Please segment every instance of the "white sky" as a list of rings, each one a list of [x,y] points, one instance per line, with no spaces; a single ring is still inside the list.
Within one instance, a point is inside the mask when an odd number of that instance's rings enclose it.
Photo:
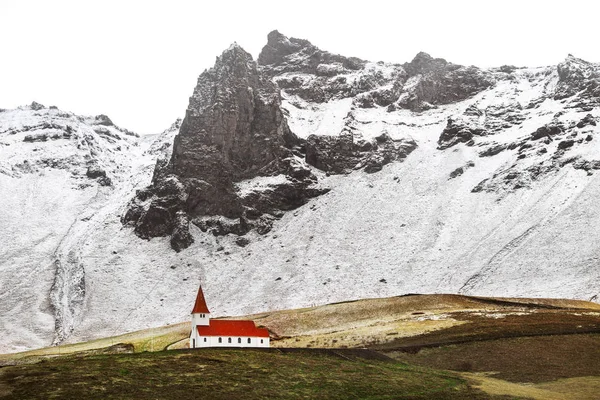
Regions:
[[[324,50],[374,61],[408,62],[420,51],[460,64],[488,67],[506,64],[533,66],[557,64],[569,53],[589,61],[600,62],[600,22],[598,0],[540,1],[527,0],[475,1],[398,1],[257,0],[235,1],[136,1],[0,0],[0,107],[11,108],[37,101],[81,114],[106,114],[117,124],[140,133],[155,133],[167,128],[176,118],[183,116],[198,75],[213,64],[216,57],[235,40],[256,58],[270,31],[276,29],[288,36],[306,39]]]

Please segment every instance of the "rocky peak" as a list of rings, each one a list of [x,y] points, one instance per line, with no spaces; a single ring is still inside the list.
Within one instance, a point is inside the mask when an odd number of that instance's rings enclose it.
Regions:
[[[558,64],[557,69],[559,77],[561,81],[574,80],[582,80],[591,78],[597,74],[597,66],[594,64],[569,54],[562,63]]]
[[[181,129],[175,140],[171,164],[174,173],[183,178],[199,178],[209,181],[226,179],[235,180],[253,176],[262,168],[286,152],[283,146],[286,139],[291,139],[291,134],[279,108],[280,102],[279,91],[273,83],[258,73],[257,66],[251,56],[238,45],[234,43],[217,60],[214,67],[201,74],[189,104]],[[203,162],[198,162],[198,156],[186,153],[188,148],[202,146],[203,150]]]
[[[38,111],[44,109],[45,107],[45,106],[35,101],[33,101],[29,107],[32,110]]]
[[[260,71],[249,53],[234,43],[218,57],[213,67],[203,72],[199,77],[178,134],[174,138],[172,155],[168,164],[158,160],[151,186],[137,194],[122,222],[134,225],[136,234],[143,238],[171,235],[171,245],[177,252],[194,242],[188,230],[190,221],[204,229],[215,228],[215,232],[245,234],[255,224],[245,217],[257,220],[265,213],[279,214],[277,210],[294,208],[304,203],[307,198],[323,192],[307,190],[316,180],[307,168],[301,179],[287,180],[268,192],[279,200],[261,196],[251,197],[262,205],[252,204],[236,192],[236,182],[257,177],[287,174],[293,158],[292,148],[299,141],[290,131],[281,109],[280,93],[278,87]],[[219,216],[240,220],[228,228],[205,219]],[[294,205],[282,204],[281,198],[294,200]],[[260,225],[263,233],[267,231],[261,219]],[[280,192],[288,192],[287,197]]]
[[[448,65],[449,63],[445,60],[441,58],[434,58],[427,53],[423,52],[419,52],[413,59],[410,63],[405,63],[403,66],[409,76],[412,76],[442,69]]]
[[[267,35],[268,40],[267,43],[263,48],[258,58],[258,64],[265,65],[282,64],[284,57],[303,49],[302,48],[313,46],[307,41],[293,38],[291,40],[276,30],[274,30]]]
[[[411,62],[403,65],[408,75],[408,79],[399,86],[398,100],[393,104],[394,108],[407,108],[415,111],[419,111],[439,105],[451,103],[464,100],[492,86],[495,82],[494,76],[488,71],[482,70],[476,67],[467,67],[451,63],[441,58],[435,58],[421,51]]]
[[[559,81],[556,90],[555,99],[561,99],[573,96],[578,92],[583,91],[582,96],[585,100],[581,106],[587,111],[594,105],[590,103],[597,103],[600,97],[600,65],[588,62],[569,54],[565,60],[557,66]]]
[[[323,70],[323,65],[335,65],[338,71],[353,71],[361,69],[367,62],[354,57],[346,57],[328,52],[320,49],[307,40],[294,38],[289,38],[277,31],[273,31],[268,36],[268,43],[263,48],[258,58],[258,62],[270,77],[283,72],[299,72],[311,74],[319,74],[319,69]]]
[[[495,81],[492,74],[474,67],[465,67],[450,63],[440,58],[435,58],[424,52],[418,53],[412,61],[404,64],[374,63],[351,57],[345,57],[324,51],[305,40],[289,38],[274,30],[268,37],[268,43],[263,49],[259,58],[260,67],[268,76],[272,77],[286,94],[294,95],[311,102],[323,103],[334,100],[352,97],[356,106],[361,108],[388,107],[390,111],[400,108],[406,108],[418,111],[442,104],[463,100],[491,86]]]

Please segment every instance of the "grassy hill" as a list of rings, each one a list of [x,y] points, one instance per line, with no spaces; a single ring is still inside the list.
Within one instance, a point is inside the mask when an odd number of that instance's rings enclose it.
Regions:
[[[278,311],[243,317],[269,329],[274,349],[268,351],[250,350],[186,350],[190,324],[186,323],[145,330],[98,340],[0,356],[0,395],[9,398],[37,398],[38,394],[25,391],[33,383],[44,383],[44,395],[39,398],[76,396],[81,388],[95,388],[107,398],[137,398],[126,390],[131,386],[143,399],[150,387],[159,399],[163,391],[185,399],[185,394],[210,389],[216,398],[304,397],[317,398],[399,398],[494,398],[577,399],[596,399],[600,383],[600,306],[589,302],[552,299],[477,298],[455,295],[411,295],[339,303],[303,309]],[[144,375],[152,378],[149,385],[138,384]],[[175,383],[181,386],[181,393],[168,390]],[[248,389],[252,381],[259,382],[260,389]],[[369,348],[366,353],[357,352],[356,348]],[[211,377],[209,385],[202,377]],[[293,353],[290,348],[304,348]]]
[[[46,399],[50,398],[123,399],[175,398],[180,399],[255,399],[259,398],[288,399],[470,399],[486,399],[490,397],[456,374],[420,367],[415,367],[391,360],[369,351],[321,351],[306,349],[293,352],[286,351],[249,349],[204,349],[200,350],[182,350],[135,354],[73,356],[56,358],[39,363],[9,367],[0,369],[0,399]]]

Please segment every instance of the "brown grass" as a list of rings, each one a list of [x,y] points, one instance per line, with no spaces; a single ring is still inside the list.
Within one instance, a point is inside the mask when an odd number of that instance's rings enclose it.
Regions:
[[[593,398],[598,389],[600,336],[600,305],[581,301],[538,299],[478,298],[453,295],[411,295],[391,298],[362,300],[296,310],[279,311],[246,317],[271,330],[273,346],[338,348],[349,347],[368,347],[392,353],[400,360],[422,365],[417,369],[399,363],[393,368],[376,360],[367,361],[345,360],[354,363],[343,366],[327,361],[322,365],[314,360],[320,353],[297,354],[276,360],[269,358],[278,353],[210,349],[202,351],[212,356],[199,359],[195,351],[110,355],[100,353],[119,349],[97,350],[119,343],[129,344],[120,349],[138,352],[185,348],[189,331],[189,322],[87,342],[0,356],[0,365],[21,364],[0,369],[0,397],[17,398],[109,398],[186,397],[190,393],[211,390],[215,398],[396,398],[493,398],[497,395],[521,398]],[[456,373],[441,373],[426,366],[460,371],[472,384],[479,386],[489,394],[483,395],[456,377]],[[275,386],[280,392],[257,391],[247,385],[258,380],[265,387]],[[35,365],[40,359],[67,354],[80,354],[57,358]],[[383,375],[374,382],[359,377],[371,378],[374,370]],[[213,386],[197,383],[208,377],[213,380]],[[40,387],[44,390],[29,393],[25,387]],[[148,385],[139,388],[138,381],[150,380]],[[295,381],[304,382],[301,386],[288,386]],[[235,373],[241,369],[245,371],[241,379]],[[386,392],[388,387],[396,391],[394,396]],[[88,388],[84,397],[80,388]],[[172,388],[181,384],[181,391]]]
[[[487,340],[492,340],[501,338],[535,336],[593,333],[600,333],[600,313],[563,310],[527,310],[526,312],[502,313],[479,313],[465,312],[449,314],[452,318],[469,323],[453,326],[446,329],[434,331],[425,334],[408,337],[400,337],[373,347],[382,350],[400,349],[406,351],[417,351],[422,348]]]
[[[554,313],[556,321],[566,315],[599,312],[600,305],[588,302],[557,299],[478,298],[465,296],[443,295],[410,295],[387,298],[359,300],[296,310],[286,310],[241,317],[252,319],[259,325],[267,327],[273,335],[272,347],[323,347],[327,348],[366,347],[390,348],[404,346],[429,344],[445,340],[471,340],[478,337],[492,339],[498,326],[503,326],[501,335],[535,334],[536,329],[543,333],[558,333],[567,329],[578,332],[579,319],[570,317],[560,329],[546,332],[551,326],[534,312],[543,311],[546,317]],[[74,353],[109,347],[116,343],[132,343],[135,352],[186,348],[190,328],[188,322],[158,328],[148,329],[114,337],[14,354],[0,355],[0,365],[13,363],[19,360]],[[491,314],[502,313],[513,315],[508,318],[497,320],[481,317],[477,313]],[[527,323],[531,329],[525,333],[520,327]],[[531,314],[524,316],[514,316],[525,311]]]
[[[456,345],[450,345],[424,349],[414,354],[396,351],[387,354],[399,360],[419,365],[458,371],[473,372],[494,372],[494,377],[514,382],[530,382],[537,383],[584,376],[600,376],[600,334],[583,334],[579,335],[562,335],[512,338],[473,342]]]
[[[455,374],[418,367],[412,367],[388,359],[382,360],[380,355],[364,356],[355,352],[298,350],[293,352],[265,350],[203,349],[134,354],[102,355],[78,357],[61,357],[34,364],[5,367],[0,369],[0,388],[4,388],[3,399],[126,399],[172,398],[179,399],[234,399],[239,400],[263,398],[276,399],[439,399],[486,399],[493,398],[469,385],[466,380]]]

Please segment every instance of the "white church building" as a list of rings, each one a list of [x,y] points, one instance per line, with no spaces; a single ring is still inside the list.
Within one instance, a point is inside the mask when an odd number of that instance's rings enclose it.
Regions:
[[[189,348],[216,347],[270,347],[270,341],[268,329],[257,328],[254,322],[249,320],[210,320],[210,312],[206,304],[203,292],[200,286],[192,313],[191,330]]]

